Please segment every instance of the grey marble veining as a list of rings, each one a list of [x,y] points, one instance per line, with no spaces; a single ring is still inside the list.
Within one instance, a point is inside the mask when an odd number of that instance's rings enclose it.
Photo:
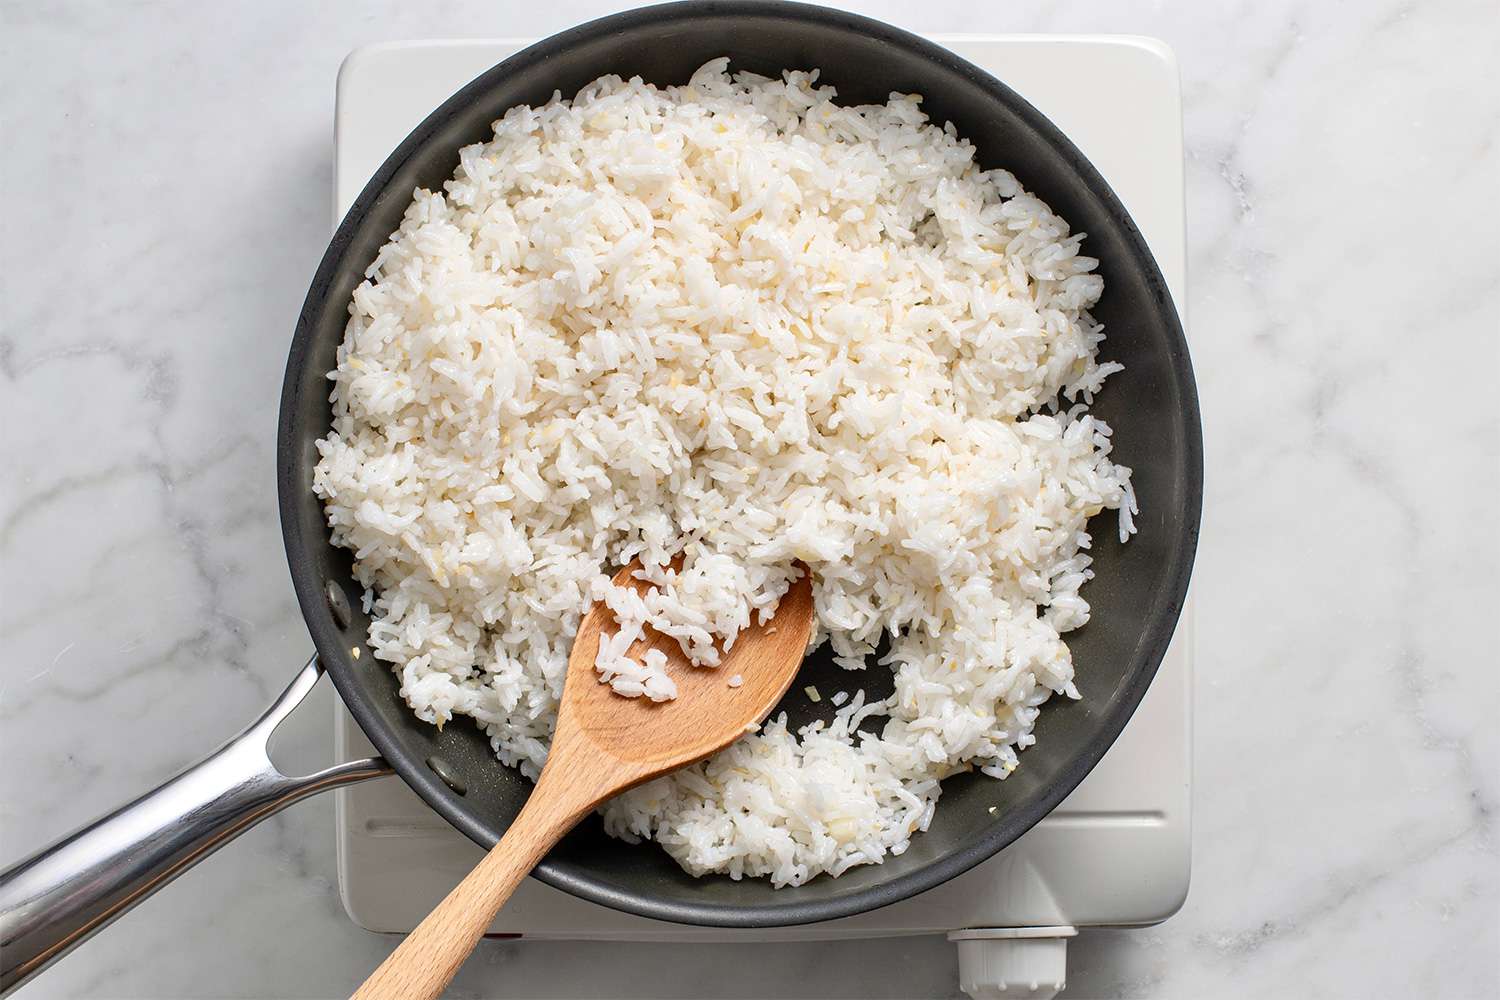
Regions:
[[[1500,350],[1500,99],[1490,67],[1500,24],[1492,2],[986,4],[933,0],[923,4],[865,3],[859,9],[921,31],[1141,32],[1168,40],[1182,62],[1189,161],[1190,323],[1204,409],[1209,484],[1199,565],[1193,890],[1182,913],[1156,929],[1087,932],[1070,945],[1070,997],[1484,997],[1500,991],[1500,867],[1494,830],[1500,790],[1494,623],[1500,413],[1491,381]],[[168,776],[252,718],[309,649],[284,566],[274,504],[274,424],[286,343],[328,230],[333,74],[348,49],[383,38],[542,35],[611,9],[603,3],[30,3],[0,2],[0,627],[0,860],[10,860]],[[20,993],[21,997],[343,997],[392,945],[347,921],[334,887],[331,803],[323,798],[276,817],[127,917]],[[952,947],[937,939],[678,949],[632,945],[486,944],[460,977],[454,995],[574,997],[635,994],[680,997],[942,997],[957,991]],[[285,733],[285,753],[314,761],[328,756],[327,691]]]

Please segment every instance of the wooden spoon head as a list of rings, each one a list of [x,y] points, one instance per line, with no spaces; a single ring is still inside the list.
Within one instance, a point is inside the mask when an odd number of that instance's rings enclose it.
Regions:
[[[613,632],[617,626],[613,615],[601,601],[595,604],[583,619],[572,647],[549,768],[559,752],[575,755],[579,750],[597,755],[602,770],[618,771],[616,792],[699,760],[729,745],[761,721],[782,698],[801,665],[811,633],[814,609],[810,576],[804,566],[803,575],[791,585],[771,619],[762,625],[755,614],[716,668],[692,666],[676,641],[647,627],[645,637],[630,648],[629,657],[639,662],[649,648],[660,649],[667,657],[666,670],[677,685],[677,698],[663,702],[617,695],[594,668],[602,630]],[[645,593],[650,585],[632,576],[640,564],[634,563],[615,576],[614,583]],[[737,688],[728,684],[737,674],[742,680]]]

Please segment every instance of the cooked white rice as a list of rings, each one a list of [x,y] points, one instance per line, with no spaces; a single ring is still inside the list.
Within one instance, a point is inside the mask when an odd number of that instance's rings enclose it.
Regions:
[[[672,89],[607,76],[567,100],[508,111],[489,142],[466,147],[444,192],[420,191],[355,292],[333,382],[334,421],[314,477],[337,543],[355,551],[357,576],[373,593],[369,647],[398,672],[403,697],[429,723],[468,715],[485,728],[500,759],[534,777],[544,761],[574,632],[592,598],[610,598],[628,634],[648,619],[705,664],[756,613],[770,614],[803,560],[814,575],[817,635],[853,671],[888,633],[895,694],[873,702],[861,691],[797,734],[776,718],[709,761],[621,796],[603,811],[613,835],[656,838],[689,872],[768,876],[782,886],[898,854],[930,822],[944,775],[973,766],[999,778],[1013,770],[1042,703],[1055,692],[1078,698],[1064,633],[1087,621],[1088,517],[1117,508],[1122,539],[1131,530],[1129,471],[1109,462],[1109,432],[1085,407],[1115,365],[1095,361],[1102,331],[1087,313],[1103,286],[1067,224],[1002,170],[981,171],[962,137],[927,123],[916,96],[893,95],[886,106],[840,107],[812,73],[731,76],[721,58]],[[621,693],[666,699],[676,693],[660,663],[632,664],[610,654],[600,664]],[[661,567],[680,555],[681,571],[655,570],[656,591],[636,608],[608,586],[608,573],[634,558]]]

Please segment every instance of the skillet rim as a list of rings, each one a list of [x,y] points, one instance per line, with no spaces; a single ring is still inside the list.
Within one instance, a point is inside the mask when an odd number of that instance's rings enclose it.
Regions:
[[[298,419],[305,372],[319,317],[358,226],[395,173],[452,117],[512,73],[555,57],[584,40],[645,26],[744,15],[769,16],[864,35],[906,51],[960,76],[1008,109],[1066,162],[1115,223],[1130,249],[1130,262],[1154,296],[1158,321],[1167,329],[1173,373],[1181,400],[1182,462],[1174,476],[1185,484],[1183,513],[1169,551],[1175,552],[1157,613],[1141,627],[1136,664],[1099,718],[1094,738],[1062,767],[1043,795],[1011,811],[980,836],[914,870],[855,892],[825,899],[799,899],[795,887],[779,890],[775,904],[750,906],[666,901],[598,882],[569,863],[545,857],[533,873],[544,882],[586,900],[653,919],[706,926],[749,928],[794,925],[833,919],[871,910],[931,889],[981,863],[1021,837],[1071,793],[1114,743],[1153,680],[1180,618],[1197,547],[1202,506],[1203,464],[1200,410],[1186,340],[1166,283],[1140,232],[1107,182],[1057,127],[1006,85],[943,47],[904,30],[864,16],[802,3],[687,0],[641,8],[596,19],[543,39],[484,72],[432,111],[384,161],[342,219],[318,266],[298,318],[283,383],[277,433],[278,504],[287,558],[298,602],[320,657],[349,712],[396,773],[435,811],[481,847],[490,848],[504,832],[453,797],[416,751],[379,717],[369,698],[370,673],[355,670],[343,637],[327,607],[317,552],[330,546],[325,531],[311,539],[303,532],[297,509],[309,484],[302,482],[296,459],[304,428]]]

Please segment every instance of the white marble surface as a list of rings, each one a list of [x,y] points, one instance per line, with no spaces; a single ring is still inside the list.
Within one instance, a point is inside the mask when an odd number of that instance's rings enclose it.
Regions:
[[[1115,31],[1158,35],[1177,49],[1185,84],[1193,329],[1208,448],[1207,512],[1197,574],[1198,662],[1194,884],[1184,911],[1156,929],[1084,933],[1070,948],[1071,996],[1494,997],[1500,990],[1497,697],[1493,505],[1500,488],[1494,367],[1500,359],[1500,99],[1489,64],[1500,38],[1492,2],[1173,4],[1143,2],[993,5],[933,0],[860,4],[860,9],[922,31]],[[273,427],[288,334],[327,234],[333,73],[349,48],[384,38],[545,34],[611,9],[603,3],[136,4],[0,3],[0,515],[0,630],[0,861],[8,861],[169,775],[253,716],[309,650],[284,566],[274,504]],[[20,997],[342,997],[392,945],[348,922],[335,895],[330,800],[308,801],[253,831],[26,987]],[[485,943],[454,995],[611,997],[622,977],[644,996],[951,997],[957,974],[947,942],[919,940],[695,948]],[[287,751],[308,761],[328,755],[327,694],[293,721]]]

